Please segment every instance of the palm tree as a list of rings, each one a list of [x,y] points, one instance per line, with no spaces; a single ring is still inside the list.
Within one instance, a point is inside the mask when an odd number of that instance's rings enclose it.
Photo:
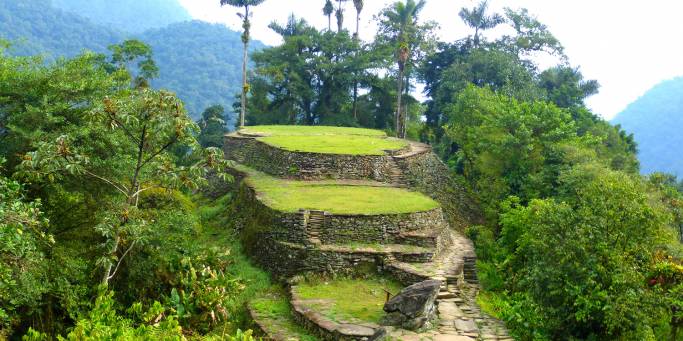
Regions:
[[[328,31],[331,31],[331,17],[334,12],[334,6],[331,0],[326,0],[325,6],[323,7],[323,11],[324,15],[328,17]]]
[[[353,0],[353,3],[356,10],[357,15],[356,18],[356,27],[355,36],[358,40],[359,35],[359,31],[360,15],[363,9],[364,5],[364,1],[362,0]]]
[[[235,7],[244,8],[244,13],[238,13],[238,15],[243,21],[243,32],[242,36],[243,48],[242,84],[240,121],[240,127],[244,127],[245,122],[247,99],[246,97],[249,89],[247,79],[248,44],[250,40],[250,7],[258,6],[266,0],[220,0],[221,6],[228,5]]]
[[[336,14],[337,23],[338,27],[338,32],[341,32],[343,28],[343,19],[344,21],[343,13],[344,11],[342,7],[342,2],[346,2],[348,0],[338,0],[338,7],[335,14]]]
[[[477,5],[477,6],[470,9],[462,8],[459,14],[460,18],[471,28],[475,29],[473,40],[475,47],[478,47],[480,42],[480,37],[479,35],[480,31],[491,29],[506,21],[500,14],[496,13],[487,16],[488,4],[488,0],[484,0]]]
[[[387,11],[383,14],[396,26],[397,46],[396,56],[398,65],[397,90],[396,130],[396,137],[405,138],[405,124],[406,116],[403,112],[402,103],[402,97],[404,89],[405,67],[410,58],[411,50],[411,45],[416,42],[411,41],[410,33],[416,25],[419,12],[423,9],[426,4],[426,0],[420,0],[416,3],[415,0],[408,0],[405,2],[397,2]]]
[[[357,16],[356,17],[356,30],[354,34],[354,39],[359,40],[359,31],[360,15],[363,9],[364,5],[364,0],[353,0],[354,8],[355,6]],[[358,84],[357,73],[354,81],[353,100],[353,114],[354,120],[357,120],[357,108],[358,88]]]

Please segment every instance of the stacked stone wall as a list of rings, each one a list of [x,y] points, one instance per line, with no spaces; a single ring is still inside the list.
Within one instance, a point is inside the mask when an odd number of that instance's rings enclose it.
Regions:
[[[390,168],[391,164],[387,156],[379,155],[348,155],[287,151],[259,141],[255,138],[236,135],[226,135],[225,140],[224,152],[227,159],[233,160],[268,174],[278,177],[306,180],[335,179],[360,180],[371,180],[383,182],[390,182],[391,178]]]
[[[404,177],[410,186],[431,197],[441,204],[444,213],[450,225],[461,231],[472,224],[483,223],[478,206],[462,181],[458,181],[456,176],[435,154],[428,150],[424,152],[402,157],[395,157],[395,161],[403,172]]]

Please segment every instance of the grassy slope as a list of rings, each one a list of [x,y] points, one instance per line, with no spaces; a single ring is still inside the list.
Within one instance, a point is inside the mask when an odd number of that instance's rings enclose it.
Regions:
[[[276,147],[290,151],[332,154],[357,155],[384,155],[386,150],[399,150],[408,144],[404,141],[399,139],[389,138],[380,138],[368,136],[352,135],[322,135],[318,136],[271,136],[258,138],[258,140]]]
[[[241,131],[254,134],[260,134],[274,136],[312,135],[353,135],[370,136],[383,137],[387,135],[382,131],[371,129],[361,128],[322,126],[296,126],[274,125],[265,125],[261,126],[249,126],[242,129]]]
[[[291,151],[353,155],[384,155],[386,150],[397,150],[407,146],[407,141],[387,137],[383,131],[361,128],[314,126],[254,126],[245,128],[241,131],[248,133],[266,135],[258,140],[276,147]]]
[[[244,283],[244,287],[239,295],[235,297],[230,311],[229,323],[223,326],[219,326],[208,336],[221,338],[225,333],[232,334],[238,328],[244,329],[250,325],[250,318],[246,309],[246,303],[257,295],[262,294],[281,291],[280,287],[272,283],[269,274],[252,264],[243,251],[239,239],[229,227],[231,218],[227,213],[231,195],[229,194],[215,200],[211,200],[200,197],[195,200],[198,205],[196,213],[200,218],[202,223],[202,232],[192,241],[197,245],[201,245],[207,248],[220,247],[230,251],[231,265],[229,271],[234,278],[238,278]]]
[[[335,321],[343,321],[356,320],[360,321],[378,323],[384,314],[383,308],[386,298],[385,289],[394,295],[401,291],[402,286],[396,282],[380,278],[356,279],[339,278],[327,281],[320,280],[303,283],[298,286],[298,292],[302,299],[318,299],[330,301],[331,305],[320,305],[324,315]]]
[[[414,192],[399,188],[363,186],[337,185],[332,182],[309,184],[304,181],[281,180],[243,166],[236,166],[237,169],[248,174],[247,183],[253,187],[267,205],[277,210],[288,212],[295,212],[301,209],[321,210],[330,212],[334,214],[364,214],[368,215],[417,212],[430,210],[440,206],[437,202],[418,192]]]

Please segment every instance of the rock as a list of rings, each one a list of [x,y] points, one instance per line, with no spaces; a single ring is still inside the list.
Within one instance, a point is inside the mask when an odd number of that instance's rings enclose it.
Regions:
[[[412,330],[417,330],[422,328],[431,326],[431,321],[435,319],[436,314],[435,301],[440,289],[442,282],[438,280],[429,280],[414,284],[404,289],[397,295],[392,298],[385,304],[384,309],[387,314],[381,324],[395,326],[400,326],[405,329]]]
[[[387,330],[385,328],[381,328],[377,330],[374,335],[373,335],[367,340],[370,341],[378,341],[385,340],[388,334]]]

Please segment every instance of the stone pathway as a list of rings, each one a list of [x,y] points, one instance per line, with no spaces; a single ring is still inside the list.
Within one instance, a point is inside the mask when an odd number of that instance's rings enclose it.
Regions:
[[[514,339],[509,336],[503,323],[480,311],[475,301],[478,290],[478,285],[459,284],[448,284],[443,286],[437,300],[438,308],[438,325],[431,329],[421,333],[417,333],[393,328],[388,328],[388,335],[395,340],[410,341],[421,341],[425,340],[440,341],[513,341]]]
[[[464,259],[472,260],[474,255],[473,246],[471,241],[458,232],[450,230],[448,234],[442,237],[443,251],[432,262],[423,264],[405,263],[392,264],[406,271],[411,271],[424,277],[441,280],[444,284],[437,298],[438,319],[438,325],[424,333],[416,333],[403,330],[391,329],[389,335],[398,340],[442,340],[465,341],[479,340],[490,341],[494,340],[507,341],[512,341],[503,323],[482,312],[475,301],[479,288],[475,277],[463,278]]]

